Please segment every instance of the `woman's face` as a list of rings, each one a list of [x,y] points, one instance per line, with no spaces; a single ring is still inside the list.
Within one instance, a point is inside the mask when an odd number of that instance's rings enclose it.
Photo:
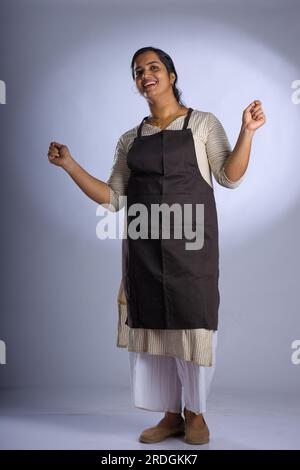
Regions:
[[[161,96],[166,93],[171,93],[173,96],[172,83],[176,77],[174,73],[169,74],[164,64],[160,60],[158,55],[152,51],[147,51],[137,56],[134,65],[134,73],[136,85],[140,93],[151,101],[157,97]]]

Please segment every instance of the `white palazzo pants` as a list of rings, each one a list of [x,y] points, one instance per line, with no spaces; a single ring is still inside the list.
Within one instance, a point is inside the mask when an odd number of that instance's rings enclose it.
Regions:
[[[176,357],[170,356],[154,355],[142,352],[133,352],[129,351],[129,356],[131,387],[133,406],[151,411],[172,412],[179,413],[183,410],[182,403],[189,410],[197,414],[205,412],[207,399],[209,394],[212,380],[215,370],[217,339],[217,331],[214,330],[212,340],[212,366],[207,367]]]

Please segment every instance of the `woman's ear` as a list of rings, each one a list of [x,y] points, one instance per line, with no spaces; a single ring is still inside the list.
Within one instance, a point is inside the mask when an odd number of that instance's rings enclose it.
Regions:
[[[173,72],[171,72],[170,75],[170,80],[172,84],[175,82],[176,78],[176,74]]]

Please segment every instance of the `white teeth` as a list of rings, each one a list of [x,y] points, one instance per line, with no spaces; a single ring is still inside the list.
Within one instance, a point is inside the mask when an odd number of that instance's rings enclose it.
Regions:
[[[149,82],[145,84],[144,87],[148,86],[149,85],[154,85],[158,82]]]

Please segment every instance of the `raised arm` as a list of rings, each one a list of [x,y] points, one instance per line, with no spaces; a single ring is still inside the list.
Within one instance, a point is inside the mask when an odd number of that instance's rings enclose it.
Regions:
[[[67,146],[56,142],[51,142],[48,152],[48,158],[51,163],[64,169],[85,194],[94,201],[112,211],[120,210],[123,206],[121,196],[125,195],[126,191],[129,174],[129,170],[127,164],[126,152],[122,136],[118,140],[115,151],[114,161],[109,178],[106,182],[100,180],[91,175],[83,168],[76,161],[72,156]]]
[[[209,163],[211,170],[217,182],[221,185],[228,188],[234,189],[241,183],[245,176],[243,175],[235,181],[231,180],[224,170],[224,166],[231,153],[232,149],[225,131],[219,119],[212,113],[208,113],[207,133],[206,150]]]
[[[109,203],[109,188],[107,184],[91,175],[83,168],[76,161],[72,156],[67,146],[57,142],[51,142],[48,151],[48,158],[51,163],[64,169],[85,194],[94,201],[101,204],[104,203]]]
[[[224,169],[226,171],[226,175],[232,180],[237,181],[242,177],[246,170],[249,162],[252,141],[255,131],[265,123],[266,121],[265,115],[262,109],[261,101],[256,100],[250,104],[243,112],[241,129],[235,146],[229,157],[227,158]]]

